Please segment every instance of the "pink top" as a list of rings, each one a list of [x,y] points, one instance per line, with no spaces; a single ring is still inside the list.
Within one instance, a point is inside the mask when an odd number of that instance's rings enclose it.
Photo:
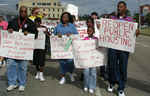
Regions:
[[[0,22],[0,28],[1,26],[3,30],[7,30],[8,24],[9,23],[5,21],[1,21],[3,22]]]
[[[84,40],[89,40],[93,39],[94,40],[98,40],[98,38],[94,36],[92,38],[88,37],[85,37]]]

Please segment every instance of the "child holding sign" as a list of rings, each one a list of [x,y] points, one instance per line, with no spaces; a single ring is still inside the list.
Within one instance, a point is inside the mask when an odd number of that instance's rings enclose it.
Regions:
[[[84,74],[84,91],[87,92],[89,88],[89,92],[92,94],[93,94],[96,87],[96,75],[97,71],[96,73],[96,68],[88,68],[83,70],[85,71],[83,72]],[[88,27],[87,34],[88,32],[88,37],[85,37],[84,40],[93,40],[91,39],[97,40],[98,38],[94,36],[93,35],[95,31],[94,32],[94,27]]]

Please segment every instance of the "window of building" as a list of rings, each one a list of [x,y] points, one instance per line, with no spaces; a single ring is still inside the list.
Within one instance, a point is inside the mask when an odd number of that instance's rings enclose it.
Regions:
[[[55,14],[53,14],[54,19],[55,18]]]
[[[47,5],[51,5],[51,3],[47,3]]]
[[[51,11],[50,8],[49,11]]]
[[[32,4],[33,5],[35,5],[34,1]]]
[[[46,3],[42,3],[43,6],[48,5]]]
[[[55,11],[54,7],[53,10],[54,11]]]
[[[60,11],[58,8],[58,13]]]
[[[55,1],[54,6],[56,6],[56,2]]]
[[[45,11],[44,7],[43,10],[44,11]]]

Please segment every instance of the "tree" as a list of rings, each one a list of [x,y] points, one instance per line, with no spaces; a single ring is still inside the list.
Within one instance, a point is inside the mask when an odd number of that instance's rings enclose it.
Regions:
[[[146,24],[147,23],[150,27],[150,13],[148,13],[145,17]]]

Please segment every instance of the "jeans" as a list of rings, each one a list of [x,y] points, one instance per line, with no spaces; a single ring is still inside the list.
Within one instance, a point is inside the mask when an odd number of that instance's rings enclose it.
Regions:
[[[94,89],[96,88],[96,77],[97,79],[96,74],[97,76],[96,68],[87,68],[89,69],[84,69],[84,86],[85,88]]]
[[[111,85],[115,85],[113,84],[118,83],[119,85],[118,91],[123,90],[124,90],[127,79],[127,68],[128,62],[129,52],[121,51],[113,49],[109,49],[108,66],[109,84],[110,83]]]
[[[73,59],[61,59],[60,61],[59,59],[60,67],[60,72],[63,76],[64,75],[68,72],[73,73],[74,69],[74,64]]]
[[[26,82],[27,75],[26,77],[27,69],[28,61],[24,60],[19,60],[11,59],[7,59],[7,71],[8,85],[17,85],[17,80],[20,87],[21,86],[25,86]]]

